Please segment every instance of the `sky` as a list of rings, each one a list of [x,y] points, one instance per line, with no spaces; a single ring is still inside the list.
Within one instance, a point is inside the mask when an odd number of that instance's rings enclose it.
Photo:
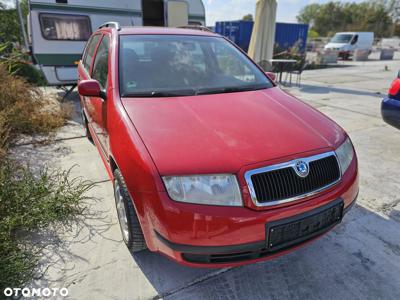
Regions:
[[[208,26],[214,26],[216,21],[223,21],[236,20],[240,19],[245,15],[249,13],[255,15],[255,6],[256,0],[203,0],[206,11],[206,21]],[[307,4],[316,3],[322,4],[323,3],[329,2],[329,0],[277,0],[278,4],[277,13],[277,22],[296,22],[296,17],[302,7],[306,6]],[[362,2],[362,0],[353,0],[351,1],[342,1],[345,2]]]

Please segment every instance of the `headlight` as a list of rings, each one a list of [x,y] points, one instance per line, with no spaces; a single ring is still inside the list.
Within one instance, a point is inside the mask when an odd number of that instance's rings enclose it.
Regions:
[[[344,174],[348,168],[354,156],[354,149],[350,139],[351,138],[347,138],[345,142],[340,146],[335,151],[338,158],[341,169],[342,174]]]
[[[162,177],[168,193],[171,198],[176,201],[190,203],[227,206],[242,206],[242,200],[237,180],[234,175],[197,175],[193,176],[168,176]]]

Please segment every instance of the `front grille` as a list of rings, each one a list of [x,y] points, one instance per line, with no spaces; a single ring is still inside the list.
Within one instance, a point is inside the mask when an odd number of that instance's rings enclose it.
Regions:
[[[257,204],[266,205],[280,201],[289,200],[310,194],[332,185],[340,179],[340,169],[335,155],[332,153],[321,157],[320,155],[312,158],[303,159],[308,163],[309,169],[309,175],[303,178],[296,173],[295,168],[296,160],[276,169],[270,168],[266,168],[268,171],[255,172],[250,175],[250,179],[253,193],[252,197],[256,198]]]

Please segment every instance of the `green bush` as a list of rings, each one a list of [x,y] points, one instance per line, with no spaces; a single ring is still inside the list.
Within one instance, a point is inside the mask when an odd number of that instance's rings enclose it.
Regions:
[[[20,51],[21,50],[16,49],[14,44],[10,42],[0,43],[0,65],[3,65],[6,70],[12,75],[16,75],[22,78],[29,83],[36,86],[43,86],[47,84],[47,83],[42,72],[36,68],[31,64],[29,55]]]
[[[81,214],[84,208],[83,203],[86,198],[85,193],[92,188],[93,184],[80,178],[70,179],[69,171],[51,171],[43,168],[36,177],[28,167],[20,165],[8,160],[3,160],[0,166],[0,291],[7,287],[20,287],[30,281],[35,273],[40,251],[33,246],[28,247],[21,236],[31,232],[43,229],[56,222],[63,222],[72,216]]]
[[[314,39],[319,37],[319,36],[318,32],[312,29],[310,29],[308,33],[308,38],[310,39]]]
[[[275,43],[273,59],[293,59],[297,61],[297,63],[290,65],[291,68],[298,69],[306,58],[305,56],[306,54],[299,51],[299,49],[300,41],[298,41],[294,46],[288,49],[285,49],[281,48],[277,43],[276,45]],[[274,67],[273,71],[275,72],[279,72],[280,70],[278,65],[274,65]]]
[[[22,63],[18,64],[14,65],[16,66],[10,71],[14,74],[18,76],[23,78],[29,83],[36,86],[43,86],[47,85],[47,82],[42,72],[34,67],[32,64]]]

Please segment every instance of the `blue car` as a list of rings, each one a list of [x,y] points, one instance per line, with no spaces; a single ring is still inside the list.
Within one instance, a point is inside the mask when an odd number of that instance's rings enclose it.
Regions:
[[[400,70],[397,77],[393,82],[388,94],[382,101],[381,110],[382,116],[384,121],[395,128],[400,129]]]

